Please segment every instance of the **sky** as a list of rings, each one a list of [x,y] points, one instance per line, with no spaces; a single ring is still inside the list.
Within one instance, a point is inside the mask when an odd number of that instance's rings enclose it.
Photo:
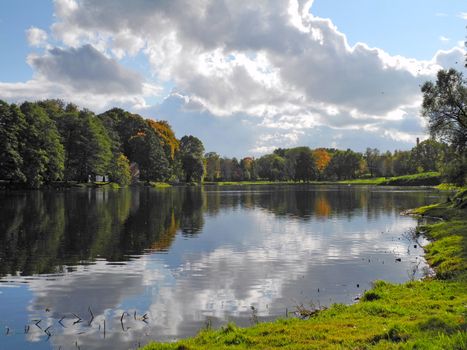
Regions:
[[[434,80],[439,69],[452,67],[465,73],[464,62],[467,19],[467,4],[462,0],[288,0],[190,0],[155,1],[133,0],[0,0],[0,99],[13,103],[57,97],[98,113],[114,107],[120,107],[149,118],[169,121],[178,137],[190,134],[201,138],[207,151],[215,151],[224,156],[259,156],[278,148],[298,146],[348,148],[361,151],[375,146],[381,150],[410,149],[418,138],[427,138],[426,122],[420,114],[421,100],[420,85],[427,80]]]

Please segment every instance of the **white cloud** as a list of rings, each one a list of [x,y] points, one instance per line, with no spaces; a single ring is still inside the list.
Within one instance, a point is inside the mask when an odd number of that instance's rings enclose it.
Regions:
[[[467,20],[467,12],[462,12],[458,14],[458,17],[462,19]]]
[[[444,36],[440,36],[439,39],[440,41],[445,42],[449,42],[450,40],[451,39]]]
[[[260,129],[259,133],[270,136],[285,133],[276,139],[289,143],[303,142],[307,134],[313,134],[316,128],[347,129],[365,128],[385,138],[383,130],[386,121],[391,122],[395,113],[401,111],[408,115],[408,110],[420,106],[420,86],[424,81],[432,79],[439,68],[453,64],[452,58],[464,52],[461,48],[440,52],[430,61],[421,61],[391,54],[362,43],[350,47],[344,34],[340,32],[330,20],[313,16],[310,12],[313,1],[249,1],[205,0],[158,2],[129,2],[121,0],[82,1],[56,0],[55,5],[56,22],[51,26],[54,37],[70,48],[54,50],[30,60],[39,78],[45,81],[58,81],[65,90],[75,93],[93,93],[110,95],[107,105],[126,98],[124,94],[129,93],[133,99],[139,98],[139,102],[130,104],[142,112],[160,109],[167,111],[167,119],[175,118],[176,109],[169,112],[166,106],[151,108],[144,100],[145,96],[161,91],[159,87],[148,88],[150,84],[112,59],[144,57],[150,65],[149,78],[171,86],[173,95],[183,96],[188,102],[183,104],[181,113],[193,119],[191,134],[204,133],[196,121],[206,118],[211,120],[212,129],[232,124],[240,118]],[[395,130],[391,137],[408,140],[424,130]],[[270,147],[250,140],[249,149],[264,149]],[[246,124],[242,122],[236,132],[248,134]],[[12,89],[18,92],[25,85],[17,85]],[[88,62],[100,62],[95,66],[88,66]]]
[[[35,27],[30,27],[26,32],[29,45],[37,47],[43,47],[47,46],[48,35],[45,31],[39,28]]]

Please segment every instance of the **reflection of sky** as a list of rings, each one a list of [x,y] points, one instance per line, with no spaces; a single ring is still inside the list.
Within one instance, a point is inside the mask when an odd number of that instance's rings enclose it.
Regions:
[[[178,234],[167,254],[153,253],[147,254],[124,264],[111,264],[101,259],[90,265],[80,266],[72,273],[31,278],[24,284],[24,278],[6,277],[15,288],[0,287],[0,303],[3,317],[20,333],[8,337],[0,336],[0,345],[21,341],[21,348],[25,348],[20,334],[28,320],[43,319],[41,324],[53,326],[53,336],[45,343],[46,335],[34,326],[26,338],[43,348],[78,344],[83,349],[112,349],[134,347],[153,339],[166,340],[195,334],[204,324],[208,316],[216,320],[247,320],[251,315],[251,305],[257,308],[259,316],[283,316],[286,308],[293,310],[295,305],[312,303],[324,305],[333,302],[351,303],[357,294],[370,287],[371,281],[379,278],[400,283],[408,278],[407,273],[419,258],[420,248],[409,251],[410,243],[400,237],[406,230],[416,225],[414,219],[397,215],[391,210],[369,220],[363,211],[354,216],[332,217],[328,220],[306,220],[284,216],[279,217],[266,210],[238,208],[224,208],[216,215],[207,216],[201,233],[191,238]],[[86,321],[74,324],[73,312]],[[87,323],[90,317],[89,306],[95,317],[91,326]],[[131,315],[124,315],[123,330],[119,319],[125,310]],[[139,318],[148,312],[148,326]],[[65,328],[56,322],[65,314]],[[106,319],[106,340],[103,339],[103,323]],[[396,262],[394,257],[401,257],[402,262]]]

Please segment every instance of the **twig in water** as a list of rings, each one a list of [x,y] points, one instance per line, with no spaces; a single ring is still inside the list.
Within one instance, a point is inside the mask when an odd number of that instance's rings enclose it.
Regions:
[[[64,316],[57,322],[64,328],[66,328],[64,324],[62,322],[64,318],[65,320],[65,316]]]
[[[72,313],[74,317],[75,316],[77,319],[78,320],[74,322],[73,325],[77,324],[78,323],[82,322],[82,320],[79,316],[74,313]]]
[[[125,310],[122,314],[120,321],[121,321],[121,326],[123,331],[125,331],[124,325],[123,323],[123,319],[125,315],[125,314],[129,315]]]
[[[106,334],[106,323],[104,318],[103,322],[103,326],[104,338],[105,340]]]
[[[39,325],[39,323],[43,320],[39,319],[41,320],[37,320],[35,323],[35,324],[38,328],[42,330],[42,329]]]
[[[94,316],[90,307],[89,305],[88,310],[90,312],[91,318],[89,322],[89,326],[91,325],[94,319]]]
[[[24,332],[26,335],[29,331],[30,327],[28,324],[26,327],[25,325]]]

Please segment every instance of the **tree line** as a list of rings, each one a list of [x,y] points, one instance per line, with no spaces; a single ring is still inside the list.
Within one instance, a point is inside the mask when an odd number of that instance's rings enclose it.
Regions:
[[[389,177],[431,171],[441,171],[447,181],[462,184],[467,183],[467,84],[461,73],[451,69],[438,71],[436,82],[426,82],[422,88],[423,97],[422,114],[427,118],[431,137],[408,151],[382,152],[377,149],[367,148],[365,152],[327,148],[310,149],[309,147],[279,148],[259,158],[247,157],[241,159],[222,157],[214,152],[205,153],[203,143],[196,137],[187,135],[178,140],[168,122],[147,119],[119,108],[114,108],[98,115],[87,109],[79,109],[76,105],[58,100],[48,100],[36,102],[25,102],[19,105],[0,102],[0,180],[22,183],[36,188],[53,181],[93,181],[99,176],[108,176],[108,180],[124,185],[136,180],[149,181],[197,182],[204,181],[240,181],[266,179],[272,181],[344,180],[365,177]]]
[[[185,136],[178,140],[168,122],[151,120],[118,108],[114,108],[98,115],[86,109],[79,109],[76,105],[58,100],[47,100],[36,102],[25,102],[20,105],[10,104],[0,100],[0,179],[23,184],[36,188],[54,181],[94,181],[97,176],[106,176],[111,181],[125,185],[129,184],[133,178],[145,181],[169,181],[179,179],[198,181],[202,179],[204,167],[203,159],[204,149],[202,142],[194,136]]]

